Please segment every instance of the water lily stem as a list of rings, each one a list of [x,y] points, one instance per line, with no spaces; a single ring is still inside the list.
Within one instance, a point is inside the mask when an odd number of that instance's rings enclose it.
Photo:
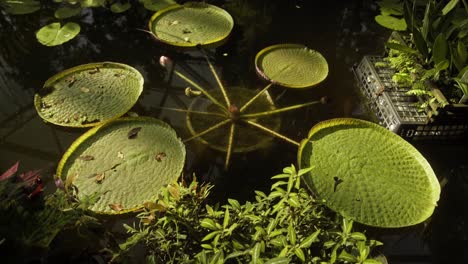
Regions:
[[[212,126],[201,132],[196,134],[189,138],[184,140],[183,142],[185,143],[191,140],[204,135],[226,124],[230,122],[230,119],[226,119]]]
[[[259,124],[254,122],[255,121],[241,119],[242,121],[247,123],[268,133],[274,136],[284,140],[294,145],[298,146],[300,145],[299,142],[298,142],[287,137],[277,132]]]
[[[204,49],[200,48],[201,52],[203,55],[208,64],[210,69],[213,74],[223,95],[225,101],[226,101],[227,106],[228,108],[231,104],[230,100],[227,94],[226,90],[219,77],[219,76],[216,71],[209,59]]]
[[[242,113],[245,109],[249,106],[262,94],[267,90],[273,85],[273,83],[269,83],[268,85],[261,90],[247,102],[241,107],[239,111]]]
[[[316,104],[320,104],[322,102],[318,101],[314,101],[314,102],[305,103],[303,104],[299,104],[282,108],[272,110],[268,111],[261,112],[249,114],[243,114],[242,113],[241,118],[254,118],[271,115],[293,110],[305,107]]]
[[[182,109],[166,107],[157,107],[155,108],[166,110],[181,112],[205,115],[215,116],[222,117],[226,117],[226,115],[225,114],[210,112],[195,111],[191,110]]]
[[[202,92],[212,103],[218,106],[222,109],[227,113],[227,107],[223,105],[216,99],[212,96],[203,88],[201,86],[194,82],[189,78],[180,72],[176,70],[174,70],[174,73],[181,78],[191,85],[195,88]]]
[[[225,164],[225,170],[227,170],[228,169],[231,156],[232,152],[234,135],[235,133],[235,123],[231,123],[229,137],[228,141],[226,157]]]

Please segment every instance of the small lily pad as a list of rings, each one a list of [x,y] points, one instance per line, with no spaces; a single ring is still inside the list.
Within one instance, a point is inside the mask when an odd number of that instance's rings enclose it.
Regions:
[[[36,93],[34,102],[38,114],[46,121],[60,126],[77,127],[89,127],[108,120],[119,117],[126,113],[136,102],[142,91],[144,81],[142,75],[134,68],[124,64],[109,62],[101,62],[81,65],[68,69],[57,74],[46,81],[43,88]]]
[[[207,46],[215,46],[221,44],[229,35],[232,30],[234,23],[232,18],[228,12],[216,6],[200,2],[189,2],[182,5],[171,5],[155,13],[150,20],[149,27],[155,38],[160,41],[173,46],[182,47],[194,47],[198,45]]]
[[[81,13],[81,8],[79,7],[75,8],[71,7],[62,7],[58,9],[57,9],[54,14],[56,18],[61,19],[63,19],[75,16]]]
[[[39,1],[31,0],[16,0],[14,1],[1,1],[0,6],[4,7],[6,12],[11,14],[18,15],[27,14],[32,13],[40,9],[40,3]]]
[[[314,86],[325,80],[328,74],[328,64],[325,58],[317,51],[310,49],[303,45],[297,44],[280,44],[276,45],[270,46],[262,50],[256,55],[255,62],[257,72],[264,78],[269,81],[279,84],[285,87],[294,88],[305,88]]]
[[[348,118],[339,118],[325,121],[314,126],[310,131],[307,139],[302,141],[298,153],[298,160],[300,168],[313,168],[310,172],[304,175],[304,181],[313,193],[325,202],[328,207],[345,217],[367,225],[382,227],[403,227],[417,224],[427,219],[433,212],[440,195],[440,185],[430,165],[416,149],[402,138],[388,130],[376,124],[366,121]]]
[[[63,28],[59,22],[55,22],[47,25],[43,27],[36,33],[36,37],[38,41],[42,44],[46,46],[55,46],[60,45],[74,38],[79,34],[80,30],[80,25],[76,23],[70,22],[66,23]]]
[[[78,198],[96,193],[100,194],[100,199],[89,209],[99,214],[119,214],[137,210],[143,207],[145,203],[155,200],[161,189],[176,180],[181,174],[185,160],[185,148],[181,140],[177,136],[175,131],[167,124],[160,120],[148,117],[139,117],[135,118],[121,118],[93,128],[77,139],[66,152],[59,163],[56,174],[68,184],[68,190],[73,189],[72,185],[78,189]],[[128,132],[136,127],[141,128],[136,138],[128,139]],[[82,159],[92,155],[93,159]]]
[[[119,2],[112,4],[110,10],[114,13],[122,13],[126,11],[131,8],[131,4],[129,2],[125,3],[117,3]]]
[[[151,11],[157,11],[165,8],[171,5],[177,4],[177,2],[173,0],[144,0],[139,2],[142,2],[145,8]]]

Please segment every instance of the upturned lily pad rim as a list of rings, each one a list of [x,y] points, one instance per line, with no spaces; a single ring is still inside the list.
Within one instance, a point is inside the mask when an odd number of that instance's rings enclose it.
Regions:
[[[435,203],[440,199],[440,185],[429,163],[416,148],[396,134],[377,124],[364,120],[352,118],[335,118],[320,122],[313,126],[309,132],[308,137],[302,140],[299,147],[297,156],[299,168],[302,168],[302,153],[309,141],[315,134],[324,129],[339,126],[347,126],[352,127],[357,125],[361,126],[366,126],[373,129],[379,133],[385,134],[385,137],[392,140],[398,140],[400,145],[404,147],[427,173],[430,186],[432,190],[430,198]],[[434,204],[434,208],[425,210],[423,215],[422,213],[418,219],[404,226],[409,226],[418,224],[424,221],[431,216],[436,205]],[[307,180],[304,181],[306,185],[314,196],[319,196]],[[394,228],[403,227],[403,226],[384,226],[387,228]],[[353,215],[342,215],[353,220]],[[369,223],[362,223],[366,225],[373,226]],[[330,208],[337,212],[335,208]],[[383,227],[381,226],[375,225],[378,227]],[[358,219],[355,219],[358,223]]]
[[[271,82],[282,86],[286,88],[303,88],[301,89],[311,88],[316,86],[323,82],[328,76],[328,63],[321,53],[306,46],[307,45],[292,43],[284,43],[282,44],[277,44],[269,46],[259,51],[255,57],[255,67],[257,72],[260,76],[266,80]],[[312,84],[302,85],[294,85],[285,83],[272,79],[265,74],[259,65],[259,61],[261,57],[266,55],[267,53],[279,48],[303,48],[316,53],[319,57],[319,58],[323,59],[327,66],[327,74],[322,78],[316,82]]]
[[[100,67],[107,64],[114,65],[121,67],[133,73],[137,76],[139,80],[138,90],[138,97],[140,96],[143,90],[144,83],[144,79],[141,73],[137,70],[131,66],[126,64],[116,62],[108,61],[102,62],[96,62],[78,65],[67,69],[60,72],[54,75],[48,79],[46,81],[41,89],[48,87],[53,83],[77,71],[80,72],[86,70],[92,70],[99,66]],[[75,127],[79,128],[96,126],[119,118],[129,111],[131,107],[127,109],[123,107],[120,112],[113,117],[105,120],[101,120],[97,122],[93,122],[77,125],[69,125],[51,120],[42,114],[40,110],[41,97],[37,92],[34,97],[34,104],[37,112],[41,118],[45,121],[59,126],[68,127]]]
[[[82,143],[96,134],[101,130],[113,125],[117,123],[137,121],[142,122],[148,122],[157,123],[173,130],[173,128],[169,125],[163,121],[152,117],[138,116],[140,117],[125,117],[112,120],[103,123],[99,125],[92,128],[83,134],[74,141],[63,155],[58,164],[56,171],[56,178],[61,179],[64,183],[67,179],[63,179],[63,169],[71,155],[80,147]],[[102,212],[96,212],[102,215],[119,215],[136,212],[137,211],[144,208],[144,204],[131,208],[126,208],[122,210],[118,211]],[[154,196],[149,198],[148,200],[156,200],[161,192],[155,192]],[[181,174],[183,170],[183,165],[180,172]],[[178,177],[177,178],[173,181],[177,181]],[[64,189],[68,192],[70,190]]]
[[[187,2],[183,4],[177,4],[170,5],[156,12],[150,19],[148,25],[149,31],[154,38],[158,41],[169,45],[174,47],[190,49],[191,48],[195,48],[199,46],[210,48],[214,48],[219,46],[223,44],[228,38],[234,26],[234,22],[232,16],[225,10],[217,6],[213,5],[203,2]],[[152,26],[156,19],[165,14],[169,12],[174,11],[177,9],[183,8],[188,5],[188,6],[194,4],[202,4],[221,11],[225,14],[231,24],[231,29],[223,36],[204,43],[178,42],[177,43],[168,41],[157,36],[152,30]]]

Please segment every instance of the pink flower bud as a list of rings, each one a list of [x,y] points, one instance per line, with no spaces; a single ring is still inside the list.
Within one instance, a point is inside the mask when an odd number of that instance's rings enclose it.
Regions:
[[[161,56],[159,60],[160,65],[166,68],[170,67],[171,65],[172,67],[172,60],[168,57],[165,56]]]

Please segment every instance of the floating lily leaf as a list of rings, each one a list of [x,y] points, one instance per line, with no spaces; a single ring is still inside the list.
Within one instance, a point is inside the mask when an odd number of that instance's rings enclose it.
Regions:
[[[105,6],[106,2],[106,0],[81,0],[80,3],[82,7],[94,7]]]
[[[72,39],[78,35],[80,31],[80,27],[79,24],[71,22],[66,23],[62,28],[60,22],[56,22],[47,25],[43,27],[36,33],[36,37],[40,43],[46,46],[53,46],[60,45]]]
[[[424,221],[432,214],[440,195],[440,185],[429,164],[424,158],[414,147],[397,135],[376,124],[356,119],[341,118],[321,122],[312,128],[307,139],[303,140],[299,149],[298,156],[300,168],[312,167],[311,171],[304,176],[304,180],[312,192],[325,202],[327,206],[345,217],[371,226],[388,227],[400,227],[413,225]]]
[[[264,147],[273,139],[263,131],[247,126],[240,122],[238,123],[233,141],[233,151],[238,153],[252,151]],[[191,134],[195,135],[211,127],[224,120],[229,119],[229,117],[203,115],[189,112],[187,115],[187,126]],[[229,134],[229,126],[226,125],[198,138],[199,141],[214,149],[226,152],[228,143]],[[273,102],[269,94],[266,92],[260,97],[246,110],[245,114],[267,111],[275,109]],[[237,105],[242,106],[257,93],[253,90],[238,87],[230,89],[230,95],[231,101]],[[203,97],[197,97],[190,106],[189,110],[223,114],[219,107]],[[256,118],[255,122],[267,127],[274,131],[278,131],[280,126],[280,118],[276,115]],[[218,100],[222,100],[222,94],[217,90],[212,90],[208,92]]]
[[[45,120],[51,123],[63,126],[78,127],[82,127],[93,126],[97,124],[120,116],[124,114],[135,104],[143,89],[143,77],[137,70],[127,65],[113,62],[104,62],[100,63],[94,63],[77,66],[58,73],[46,81],[43,88],[35,95],[35,104],[38,114]]]
[[[27,14],[32,13],[40,9],[40,4],[38,1],[32,0],[6,0],[4,1],[0,1],[0,6],[4,7],[6,12],[12,14],[16,15]]]
[[[398,18],[388,15],[379,15],[375,17],[375,21],[382,26],[393,30],[400,31],[405,31],[407,28],[407,26],[404,18]]]
[[[62,179],[72,178],[69,188],[73,185],[79,190],[78,198],[97,193],[101,195],[99,201],[90,208],[94,212],[105,214],[118,214],[136,210],[143,207],[145,203],[156,199],[161,188],[175,181],[181,174],[185,160],[185,147],[172,128],[167,124],[157,119],[146,117],[139,117],[135,118],[124,118],[115,120],[93,128],[85,133],[73,143],[61,159],[56,174]],[[142,127],[136,139],[128,140],[128,132],[135,127]],[[93,160],[85,161],[79,158],[87,155],[94,156]],[[158,161],[153,158],[163,152],[165,156]],[[118,157],[119,152],[125,154],[123,158]]]
[[[63,7],[58,9],[57,9],[54,14],[56,18],[61,19],[69,18],[70,17],[75,16],[81,13],[81,8],[79,7],[75,8],[67,7]]]
[[[286,87],[295,88],[303,88],[315,86],[324,80],[328,74],[328,65],[326,59],[317,51],[310,49],[303,45],[293,44],[280,44],[268,47],[260,51],[256,56],[255,63],[257,71],[261,76],[270,81]]]
[[[175,4],[161,10],[153,15],[149,23],[149,28],[156,39],[167,44],[180,47],[194,47],[198,45],[207,46],[216,46],[220,44],[229,36],[234,24],[232,17],[224,10],[218,7],[204,3],[198,2],[190,2],[183,5]]]
[[[126,11],[131,8],[131,4],[128,2],[123,4],[121,3],[115,3],[111,5],[111,8],[110,8],[113,13],[122,13]]]
[[[176,4],[177,4],[177,2],[173,0],[140,0],[140,2],[142,2],[145,8],[151,11],[157,11],[165,8],[171,5]]]

